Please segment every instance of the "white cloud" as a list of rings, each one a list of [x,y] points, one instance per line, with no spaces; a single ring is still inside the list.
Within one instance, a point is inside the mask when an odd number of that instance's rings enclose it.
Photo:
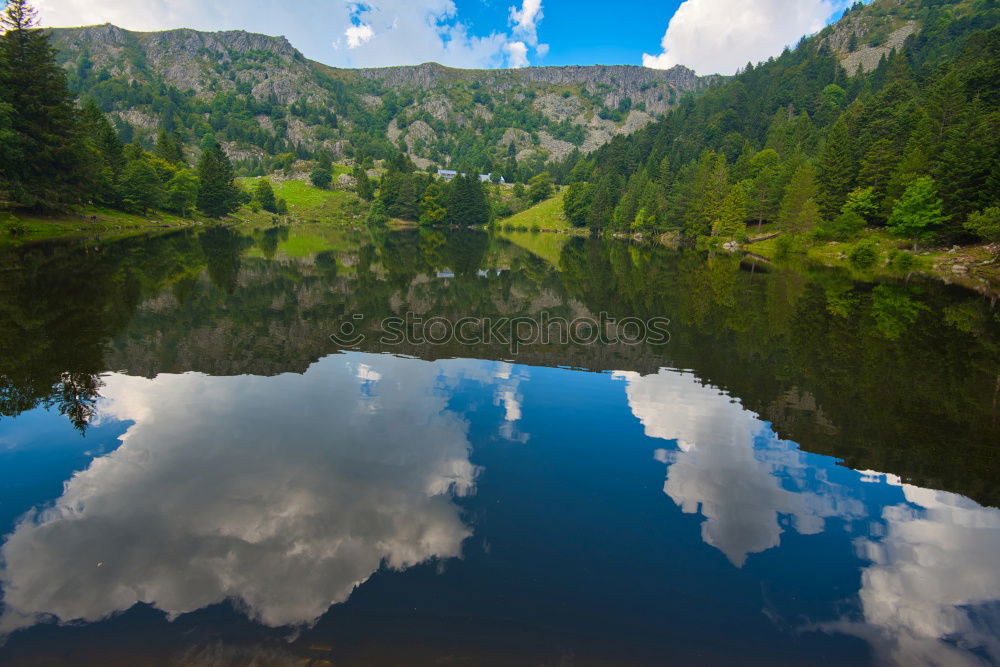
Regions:
[[[513,35],[522,39],[529,45],[533,47],[538,46],[538,26],[543,18],[542,0],[523,0],[521,8],[510,7],[510,16],[511,22],[514,26]]]
[[[345,31],[348,49],[334,53],[331,64],[341,66],[383,66],[416,64],[434,62],[456,67],[494,67],[506,64],[505,51],[507,36],[497,33],[481,36],[474,35],[460,18],[453,0],[372,0],[363,4],[346,5],[346,16],[333,18],[335,23],[349,24]],[[358,35],[356,29],[363,28],[363,35]],[[364,38],[351,41],[352,35]]]
[[[207,4],[193,0],[37,0],[43,26],[58,27],[112,23],[126,29],[150,31],[185,27],[203,30],[225,30],[240,29],[272,35],[285,35],[293,45],[309,57],[331,65],[345,67],[371,67],[435,62],[454,67],[525,66],[528,53],[509,43],[523,42],[530,48],[538,45],[537,29],[542,16],[541,0],[525,0],[522,7],[511,9],[512,27],[509,35],[498,31],[482,35],[474,34],[462,19],[453,0],[367,0],[363,3],[341,0],[307,0],[289,12],[287,5],[273,0],[221,0]]]
[[[525,67],[529,65],[528,54],[528,47],[524,42],[518,41],[505,44],[504,49],[508,56],[508,63],[510,67],[515,68]]]
[[[833,14],[847,4],[844,0],[758,0],[754,2],[743,0],[685,0],[671,19],[662,41],[663,52],[658,55],[643,54],[643,64],[647,67],[665,69],[678,65],[690,67],[700,74],[731,74],[749,62],[758,62],[779,54],[784,46],[796,43],[802,36],[816,32],[824,26]]]
[[[374,32],[370,26],[366,24],[360,24],[360,25],[348,27],[344,34],[347,40],[347,44],[348,48],[357,48],[371,40],[374,36]]]

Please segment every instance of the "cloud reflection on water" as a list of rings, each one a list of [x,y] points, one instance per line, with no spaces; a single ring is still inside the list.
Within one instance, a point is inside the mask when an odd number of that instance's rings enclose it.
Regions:
[[[0,575],[6,609],[0,621],[0,632],[7,633],[51,616],[61,621],[97,621],[144,601],[172,617],[232,598],[253,618],[268,626],[310,624],[378,570],[382,563],[395,569],[460,555],[462,542],[471,534],[452,498],[473,492],[478,469],[470,463],[466,421],[446,409],[450,394],[441,374],[462,371],[458,361],[443,366],[387,356],[334,356],[318,362],[303,376],[217,378],[198,374],[162,375],[154,380],[120,375],[108,376],[101,418],[134,422],[123,436],[121,447],[71,478],[53,505],[23,519],[3,545]]]
[[[703,514],[702,540],[722,551],[733,564],[742,568],[748,555],[778,547],[783,530],[779,516],[792,516],[794,529],[803,534],[822,533],[827,518],[838,517],[862,526],[875,521],[876,531],[861,531],[855,542],[860,557],[870,563],[861,571],[860,617],[816,626],[826,631],[852,634],[868,640],[885,663],[905,665],[1000,665],[1000,509],[985,508],[961,495],[903,484],[892,476],[867,471],[858,473],[858,483],[885,483],[900,487],[905,502],[880,508],[875,516],[861,501],[858,487],[832,483],[793,443],[780,440],[770,427],[717,388],[703,384],[693,375],[664,369],[654,376],[621,371],[614,376],[626,382],[629,406],[649,437],[675,441],[677,449],[657,449],[656,458],[669,466],[664,491],[686,514]]]

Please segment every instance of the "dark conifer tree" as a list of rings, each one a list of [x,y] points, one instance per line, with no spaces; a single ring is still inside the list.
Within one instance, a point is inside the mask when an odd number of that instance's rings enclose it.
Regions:
[[[221,217],[237,210],[239,206],[240,194],[235,182],[232,164],[216,140],[209,139],[201,155],[197,169],[197,174],[199,181],[199,191],[197,201],[197,208],[210,217]]]
[[[10,0],[0,19],[4,33],[0,41],[0,103],[9,113],[9,126],[15,135],[14,144],[4,151],[18,155],[22,158],[0,162],[0,180],[6,182],[12,200],[22,205],[41,208],[57,208],[84,200],[93,182],[80,117],[67,88],[64,70],[56,65],[48,35],[37,28],[36,11],[24,0]]]
[[[181,139],[175,133],[169,132],[165,129],[161,129],[157,138],[154,150],[154,154],[170,163],[180,165],[185,164],[185,159]]]
[[[124,146],[110,122],[91,99],[83,105],[81,112],[84,129],[91,149],[97,158],[93,166],[95,179],[92,200],[99,204],[114,207],[121,205],[120,179],[125,162],[124,155]]]
[[[818,161],[819,183],[820,187],[819,202],[822,214],[828,218],[833,218],[839,213],[848,193],[852,189],[855,178],[855,170],[850,148],[850,137],[845,119],[842,115],[833,125],[827,137]]]

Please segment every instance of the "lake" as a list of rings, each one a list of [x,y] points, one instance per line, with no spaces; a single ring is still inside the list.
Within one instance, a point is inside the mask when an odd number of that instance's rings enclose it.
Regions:
[[[734,256],[553,235],[498,236],[453,230],[361,231],[306,224],[253,230],[220,227],[111,242],[79,241],[29,245],[0,251],[0,590],[0,663],[24,665],[314,665],[459,664],[606,665],[999,664],[1000,658],[1000,312],[988,299],[959,288],[913,278],[872,285],[837,271],[766,264]]]

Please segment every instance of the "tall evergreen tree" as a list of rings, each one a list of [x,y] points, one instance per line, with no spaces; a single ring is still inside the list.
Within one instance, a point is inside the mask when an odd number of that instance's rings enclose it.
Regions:
[[[596,188],[593,184],[584,182],[573,182],[566,190],[563,203],[564,212],[567,219],[576,227],[582,227],[586,225],[593,201]]]
[[[254,190],[254,201],[265,211],[273,213],[277,213],[277,203],[273,189],[269,179],[262,178],[258,180]]]
[[[147,159],[140,157],[139,159],[131,160],[126,166],[122,175],[121,184],[122,199],[124,204],[128,209],[145,214],[150,209],[162,206],[164,197],[164,186],[156,171]]]
[[[199,189],[197,200],[197,208],[210,217],[218,218],[230,214],[239,208],[240,194],[235,182],[232,164],[216,140],[208,138],[198,163],[197,170]]]
[[[490,213],[490,208],[482,185],[477,176],[470,174],[461,174],[452,181],[448,194],[447,219],[452,224],[471,226],[489,223]]]
[[[948,211],[954,216],[957,222],[965,219],[968,214],[989,204],[991,198],[996,196],[996,192],[989,192],[987,188],[993,154],[1000,142],[997,138],[997,120],[988,121],[983,111],[981,102],[977,99],[966,107],[962,114],[946,132],[939,150],[937,168],[932,172],[936,182],[940,184],[940,191]]]
[[[724,199],[730,190],[728,168],[724,154],[706,150],[700,158],[695,172],[691,197],[684,215],[684,233],[692,237],[710,234],[713,222],[717,219]]]
[[[743,239],[746,235],[747,199],[745,188],[740,182],[733,186],[723,202],[718,217],[713,224],[712,235],[724,239]]]
[[[797,169],[785,191],[779,214],[779,223],[782,229],[794,234],[802,231],[802,215],[809,201],[816,203],[818,189],[816,182],[816,172],[811,163],[806,162]]]
[[[611,171],[605,174],[597,184],[590,206],[590,210],[587,217],[587,225],[594,231],[605,228],[612,221],[617,202],[623,188],[622,177],[616,172]]]
[[[747,204],[749,218],[756,220],[759,228],[765,220],[769,221],[776,218],[781,196],[781,180],[780,157],[774,149],[766,149],[754,155],[750,162]]]
[[[158,135],[154,149],[154,154],[164,160],[172,164],[183,165],[185,161],[182,142],[175,134],[167,132],[165,129],[161,129]]]
[[[366,201],[371,201],[374,197],[374,188],[368,176],[367,171],[360,165],[356,165],[353,170],[353,174],[356,184],[356,190],[359,197]]]
[[[853,186],[855,171],[850,146],[850,137],[845,117],[840,116],[829,132],[818,160],[819,190],[818,202],[823,215],[830,218],[838,214]]]
[[[120,178],[125,163],[124,154],[124,146],[110,122],[92,100],[88,100],[81,109],[82,120],[89,145],[96,158],[93,165],[95,179],[92,197],[95,202],[102,205],[115,207],[121,205]]]
[[[23,205],[44,208],[55,208],[82,201],[91,187],[92,175],[79,114],[67,88],[64,70],[56,65],[48,34],[37,29],[36,11],[24,0],[9,0],[0,20],[4,33],[0,41],[0,102],[10,111],[9,122],[16,143],[5,151],[17,154],[21,159],[0,162],[0,180],[5,182],[13,200]]]

